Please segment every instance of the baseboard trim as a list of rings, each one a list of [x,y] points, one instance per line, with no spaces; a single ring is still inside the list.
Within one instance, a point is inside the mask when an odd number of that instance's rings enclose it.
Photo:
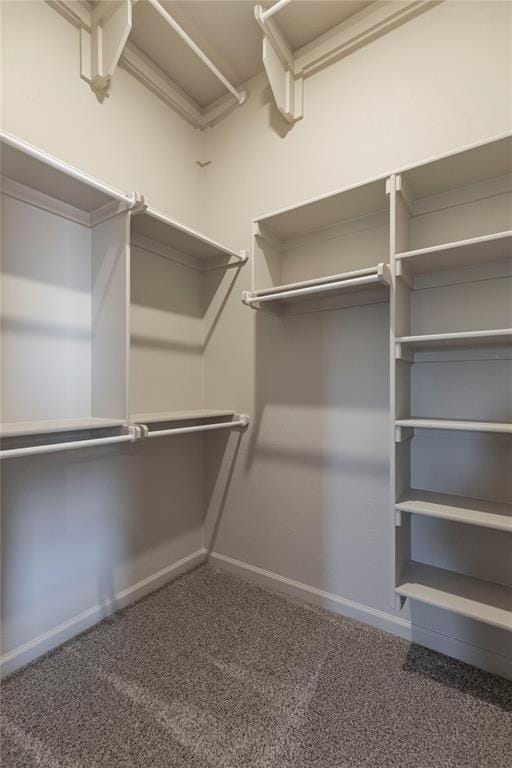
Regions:
[[[260,585],[289,595],[304,601],[327,609],[349,618],[357,620],[392,634],[452,657],[499,676],[512,680],[512,660],[483,648],[469,644],[452,637],[427,629],[400,617],[339,596],[221,554],[216,552],[210,552],[207,560],[213,565],[226,570]]]
[[[201,548],[129,587],[115,594],[113,598],[101,604],[97,604],[28,642],[8,652],[0,657],[0,668],[2,677],[8,675],[92,626],[113,613],[125,607],[185,573],[195,568],[205,561],[207,556],[207,549]]]

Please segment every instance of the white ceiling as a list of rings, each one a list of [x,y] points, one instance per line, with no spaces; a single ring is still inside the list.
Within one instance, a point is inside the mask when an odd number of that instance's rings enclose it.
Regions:
[[[161,0],[166,9],[234,85],[239,86],[262,70],[262,33],[254,17],[255,2],[251,0]],[[227,92],[206,67],[148,3],[140,0],[133,6],[133,28],[129,39],[201,107],[206,107]],[[312,41],[325,32],[372,4],[373,0],[295,0],[273,16],[293,51]],[[267,7],[274,3],[270,0],[260,3]]]

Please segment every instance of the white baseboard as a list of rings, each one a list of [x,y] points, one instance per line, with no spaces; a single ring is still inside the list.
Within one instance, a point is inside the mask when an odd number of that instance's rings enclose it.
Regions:
[[[499,676],[512,680],[512,660],[483,648],[473,645],[414,624],[410,621],[389,613],[338,596],[215,552],[208,554],[208,560],[211,564],[229,571],[255,583],[287,594],[304,601],[362,622],[462,661]]]
[[[0,657],[0,667],[2,677],[11,673],[71,638],[84,631],[114,612],[123,608],[178,577],[184,573],[193,569],[205,561],[207,556],[207,550],[202,548],[129,587],[115,594],[112,599],[86,610],[28,642],[8,652]]]

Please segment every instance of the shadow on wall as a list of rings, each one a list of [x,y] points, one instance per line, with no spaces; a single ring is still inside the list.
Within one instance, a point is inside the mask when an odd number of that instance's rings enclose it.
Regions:
[[[246,500],[252,516],[246,526],[244,551],[254,552],[252,563],[311,585],[371,605],[390,598],[385,592],[386,574],[390,574],[389,547],[382,547],[382,540],[389,539],[389,467],[388,304],[382,303],[290,316],[276,316],[256,310],[255,400],[244,467],[253,498]],[[359,579],[362,569],[375,574],[376,585],[371,578]]]

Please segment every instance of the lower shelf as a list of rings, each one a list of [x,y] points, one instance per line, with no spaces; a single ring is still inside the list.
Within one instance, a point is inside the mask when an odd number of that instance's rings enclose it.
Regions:
[[[467,576],[432,566],[411,561],[403,572],[396,590],[399,595],[433,606],[441,608],[502,629],[512,631],[512,588]]]
[[[402,496],[395,508],[404,512],[443,519],[456,522],[505,531],[512,533],[512,504],[498,503],[473,498],[422,490],[408,489]]]
[[[5,422],[0,425],[0,436],[4,438],[11,437],[74,431],[104,429],[121,426],[125,424],[125,420],[91,417],[86,417],[82,418],[75,418],[48,420],[29,421],[21,422]]]

